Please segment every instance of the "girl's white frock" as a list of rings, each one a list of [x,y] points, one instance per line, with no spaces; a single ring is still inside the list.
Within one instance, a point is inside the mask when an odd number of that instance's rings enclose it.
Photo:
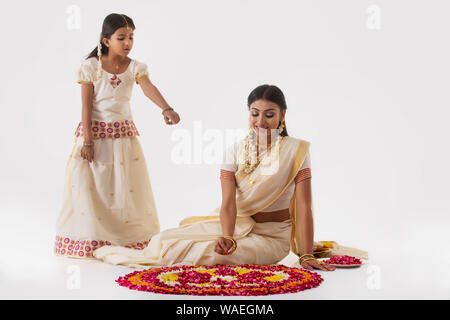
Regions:
[[[134,124],[130,106],[130,100],[134,83],[141,77],[148,74],[147,64],[132,59],[126,71],[120,74],[111,74],[102,69],[101,76],[97,77],[97,58],[93,57],[83,61],[77,73],[77,83],[90,83],[94,85],[94,91],[92,115],[92,129],[94,145],[94,159],[90,163],[79,155],[84,142],[82,122],[76,128],[74,145],[66,166],[65,182],[62,207],[57,219],[56,230],[56,238],[54,251],[56,255],[80,258],[93,258],[92,251],[105,245],[116,245],[139,249],[144,249],[153,235],[159,232],[160,226],[150,181],[143,152],[137,137],[139,134]]]

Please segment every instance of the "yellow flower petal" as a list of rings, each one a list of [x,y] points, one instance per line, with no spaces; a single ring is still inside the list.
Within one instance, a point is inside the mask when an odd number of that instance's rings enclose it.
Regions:
[[[162,274],[161,277],[162,280],[165,281],[177,281],[179,277],[178,276],[177,274]]]
[[[263,278],[265,279],[265,280],[274,282],[279,281],[284,279],[286,278],[280,275],[274,275],[272,276]]]

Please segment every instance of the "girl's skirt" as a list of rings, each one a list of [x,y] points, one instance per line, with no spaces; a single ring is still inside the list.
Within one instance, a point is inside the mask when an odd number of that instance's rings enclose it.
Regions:
[[[159,221],[145,159],[141,146],[136,136],[139,135],[132,121],[108,123],[103,129],[100,125],[94,135],[94,158],[91,163],[81,157],[81,150],[84,142],[81,125],[77,128],[74,146],[66,165],[65,181],[62,207],[57,219],[55,244],[54,251],[56,255],[80,258],[93,258],[93,251],[98,248],[111,245],[124,246],[129,248],[142,249],[146,247],[151,237],[159,232]],[[110,135],[108,125],[114,130]],[[116,128],[113,124],[119,124]]]

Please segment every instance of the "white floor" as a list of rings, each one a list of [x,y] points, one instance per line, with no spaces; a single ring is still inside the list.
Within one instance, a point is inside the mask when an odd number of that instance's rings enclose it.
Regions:
[[[134,270],[120,266],[115,266],[92,260],[83,260],[53,256],[51,252],[52,240],[48,237],[38,240],[28,243],[26,250],[17,251],[13,245],[4,247],[0,272],[0,299],[169,299],[206,299],[203,297],[164,295],[130,290],[116,284],[114,280]],[[404,258],[392,251],[381,254],[374,249],[371,253],[371,261],[366,265],[351,269],[338,269],[332,272],[315,271],[322,275],[324,281],[319,287],[298,293],[249,298],[250,299],[446,299],[450,298],[450,275],[448,264],[429,258],[424,265]],[[297,261],[294,255],[290,255],[281,262],[293,267]],[[207,297],[207,299],[233,299],[233,297]],[[16,245],[25,245],[17,240]]]
[[[450,235],[448,231],[449,222],[448,215],[442,212],[431,212],[427,214],[395,211],[390,212],[386,210],[385,216],[389,215],[389,219],[383,218],[368,220],[353,220],[352,228],[343,222],[338,225],[331,221],[332,217],[324,221],[318,217],[316,240],[335,240],[341,245],[353,247],[368,251],[370,260],[368,264],[355,269],[338,269],[332,272],[318,271],[325,280],[319,287],[294,294],[272,295],[256,299],[450,299]],[[133,269],[106,264],[95,260],[82,260],[53,256],[55,218],[59,202],[45,197],[53,197],[47,193],[37,191],[26,201],[21,201],[17,198],[11,197],[0,203],[2,215],[0,226],[0,299],[204,299],[203,297],[163,295],[130,290],[115,283],[117,278],[133,271]],[[297,261],[294,255],[290,255],[281,262],[293,267]],[[234,297],[208,297],[208,299],[231,299]],[[364,213],[369,217],[375,214]],[[162,229],[168,228],[167,223]]]

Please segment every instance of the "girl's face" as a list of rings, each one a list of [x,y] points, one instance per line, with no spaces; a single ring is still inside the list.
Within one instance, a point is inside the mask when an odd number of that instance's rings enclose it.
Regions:
[[[284,121],[286,110],[281,111],[281,108],[277,104],[263,99],[260,99],[253,102],[250,106],[250,115],[249,120],[252,127],[259,137],[260,132],[262,133],[267,132],[268,137],[270,138],[271,129],[273,130],[278,128],[280,122]]]
[[[109,52],[118,55],[122,56],[126,56],[130,53],[133,46],[134,36],[133,28],[132,30],[130,27],[129,31],[126,27],[120,27],[111,35],[110,39],[104,38],[103,39],[104,44],[109,47]]]

